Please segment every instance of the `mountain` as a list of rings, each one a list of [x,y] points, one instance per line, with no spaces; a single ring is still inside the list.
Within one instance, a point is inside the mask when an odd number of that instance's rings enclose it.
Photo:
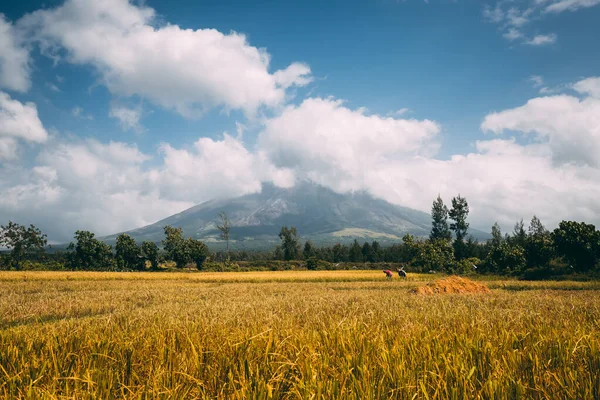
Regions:
[[[383,244],[400,241],[402,236],[408,233],[418,236],[428,236],[432,222],[429,214],[408,208],[394,205],[383,200],[377,199],[365,192],[339,194],[325,187],[310,183],[302,183],[286,190],[265,183],[261,192],[230,199],[208,201],[145,227],[126,232],[139,242],[145,240],[159,242],[164,239],[164,226],[169,225],[182,228],[185,235],[202,240],[213,248],[224,248],[224,242],[219,239],[219,232],[216,226],[218,212],[225,211],[231,222],[230,245],[231,249],[270,249],[280,242],[278,235],[282,225],[295,226],[302,240],[310,239],[314,244],[329,244],[350,242],[356,238],[360,241],[369,240],[376,240]],[[115,242],[116,234],[103,238],[106,242]],[[484,232],[472,231],[475,237],[485,236]]]

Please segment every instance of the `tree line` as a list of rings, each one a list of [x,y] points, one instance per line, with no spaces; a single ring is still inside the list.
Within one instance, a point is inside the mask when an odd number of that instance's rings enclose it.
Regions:
[[[516,223],[512,232],[503,235],[497,222],[491,227],[491,238],[482,244],[468,234],[469,205],[465,197],[458,195],[452,199],[449,209],[439,195],[433,202],[431,210],[431,229],[428,238],[421,238],[408,234],[403,237],[401,242],[390,246],[382,246],[375,240],[361,243],[356,239],[349,245],[340,243],[330,246],[316,246],[309,240],[302,242],[296,227],[282,226],[279,235],[281,242],[272,252],[228,251],[232,225],[224,212],[218,213],[220,237],[227,243],[226,251],[211,253],[204,242],[183,235],[182,229],[169,226],[164,227],[165,239],[161,242],[162,250],[156,242],[146,241],[139,244],[130,236],[124,233],[117,236],[114,248],[95,237],[93,232],[77,230],[65,253],[43,256],[48,237],[33,225],[26,227],[13,222],[0,227],[0,248],[8,249],[8,254],[0,260],[0,267],[21,269],[24,260],[53,261],[62,263],[69,270],[158,270],[161,263],[170,262],[177,268],[189,266],[203,269],[207,260],[230,262],[279,260],[284,261],[302,261],[307,269],[334,268],[331,264],[350,263],[359,268],[359,264],[400,263],[415,271],[438,271],[452,273],[484,273],[522,275],[534,278],[567,273],[589,273],[597,270],[600,265],[600,233],[594,225],[572,221],[562,221],[554,231],[548,231],[535,215],[526,229],[523,219]]]

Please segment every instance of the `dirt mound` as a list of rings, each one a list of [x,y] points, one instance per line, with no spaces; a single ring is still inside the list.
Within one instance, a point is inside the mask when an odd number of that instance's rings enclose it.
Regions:
[[[460,294],[475,293],[490,293],[490,289],[485,285],[468,279],[455,276],[450,276],[450,277],[434,281],[424,286],[412,290],[413,294],[424,295],[431,294],[454,293]]]

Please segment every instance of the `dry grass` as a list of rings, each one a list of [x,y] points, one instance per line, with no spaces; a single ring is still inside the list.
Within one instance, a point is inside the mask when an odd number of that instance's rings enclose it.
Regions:
[[[4,398],[54,399],[119,398],[197,398],[250,399],[361,398],[430,399],[499,398],[594,399],[600,394],[600,296],[594,283],[562,282],[548,290],[543,283],[495,281],[488,296],[411,296],[408,291],[431,277],[408,275],[415,280],[386,282],[379,271],[338,271],[330,272],[284,272],[227,274],[31,273],[0,273],[0,396]]]
[[[490,293],[490,289],[485,284],[456,276],[452,276],[445,278],[431,282],[426,285],[418,287],[412,290],[412,292],[419,295],[438,294],[475,294]]]

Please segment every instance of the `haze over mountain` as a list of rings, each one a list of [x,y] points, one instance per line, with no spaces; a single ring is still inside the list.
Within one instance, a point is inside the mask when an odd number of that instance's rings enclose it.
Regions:
[[[205,241],[211,248],[221,248],[225,243],[219,239],[219,232],[216,226],[218,213],[222,210],[226,212],[232,224],[230,246],[235,249],[261,249],[270,248],[279,243],[278,235],[282,225],[295,226],[302,241],[310,239],[316,244],[348,243],[356,238],[360,241],[376,240],[382,243],[399,242],[402,236],[408,233],[418,236],[428,236],[431,226],[430,214],[408,208],[394,205],[383,200],[377,199],[364,191],[345,194],[340,194],[322,186],[306,182],[287,189],[279,188],[265,183],[261,192],[234,198],[208,201],[145,227],[126,232],[140,242],[144,240],[159,242],[164,238],[164,226],[169,225],[182,228],[185,235]],[[469,232],[478,238],[488,237],[485,233],[474,230]],[[116,240],[116,234],[104,238],[108,243]]]

